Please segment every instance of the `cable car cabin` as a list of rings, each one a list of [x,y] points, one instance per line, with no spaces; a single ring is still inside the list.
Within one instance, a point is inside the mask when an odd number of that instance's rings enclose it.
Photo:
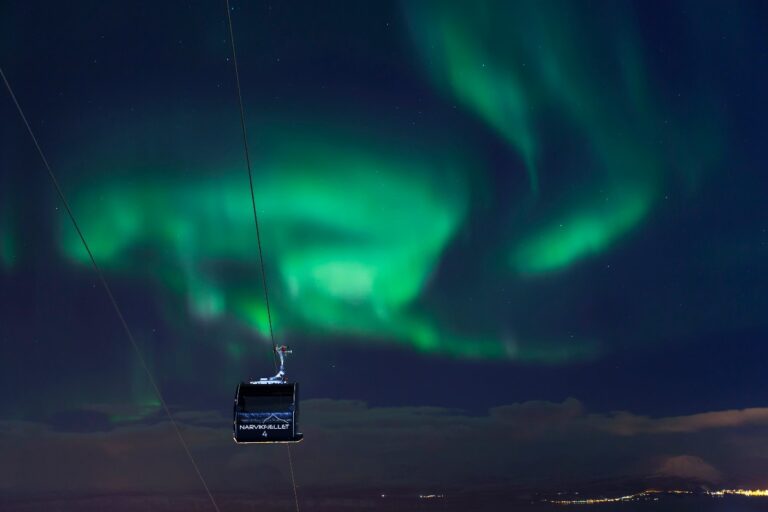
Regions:
[[[290,443],[302,441],[303,435],[298,430],[299,403],[298,396],[298,383],[290,383],[285,381],[284,361],[287,354],[292,352],[283,346],[275,349],[280,357],[280,370],[274,377],[264,378],[257,381],[243,382],[237,387],[234,406],[234,439],[236,443]]]
[[[298,432],[298,383],[248,383],[244,382],[238,386],[235,399],[234,424],[234,438],[237,443],[261,443],[298,442],[304,436]]]

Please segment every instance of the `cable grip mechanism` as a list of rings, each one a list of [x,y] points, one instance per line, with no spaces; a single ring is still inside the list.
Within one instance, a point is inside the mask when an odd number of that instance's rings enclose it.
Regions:
[[[285,383],[285,364],[287,355],[292,353],[292,349],[285,345],[275,346],[274,349],[278,356],[280,361],[279,371],[274,376],[262,378],[256,381],[250,381],[250,384],[268,384]]]

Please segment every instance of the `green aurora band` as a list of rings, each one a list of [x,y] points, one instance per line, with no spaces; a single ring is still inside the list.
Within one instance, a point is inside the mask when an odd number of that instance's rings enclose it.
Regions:
[[[461,335],[439,327],[420,300],[442,254],[464,220],[468,204],[464,155],[443,150],[440,157],[392,139],[387,150],[386,137],[377,134],[375,144],[363,136],[331,130],[309,130],[306,135],[285,127],[273,129],[261,159],[255,164],[254,191],[261,226],[275,329],[282,337],[306,333],[408,343],[420,351],[475,357],[559,361],[581,356],[586,347],[563,348],[552,344],[509,345],[491,330],[485,336]],[[104,269],[127,275],[151,274],[166,288],[186,298],[189,313],[201,322],[236,321],[267,339],[268,323],[257,269],[258,255],[247,179],[243,163],[231,162],[209,162],[190,173],[164,172],[135,161],[125,178],[83,186],[73,196],[72,204],[94,253]],[[88,258],[71,228],[66,222],[59,227],[66,257],[85,265]],[[244,354],[240,344],[230,343],[226,348],[235,359]]]
[[[689,0],[663,6],[598,0],[587,5],[557,0],[422,0],[402,3],[400,18],[387,6],[323,24],[283,9],[281,23],[243,12],[242,75],[275,337],[296,347],[304,381],[341,372],[313,359],[337,360],[344,347],[357,344],[349,358],[386,353],[387,360],[416,362],[449,357],[485,361],[465,368],[531,374],[523,365],[574,365],[605,356],[662,353],[670,347],[758,331],[763,327],[761,217],[758,133],[761,108],[751,106],[750,86],[761,82],[752,49],[760,38],[759,17],[746,5],[703,10]],[[80,61],[74,49],[92,47],[95,57],[112,53],[121,38],[86,35],[59,59],[75,58],[69,72],[54,70],[47,83],[23,52],[10,52],[4,64],[22,104],[150,367],[170,393],[203,382],[229,394],[232,376],[246,376],[258,366],[271,367],[269,333],[235,96],[221,24],[203,19],[190,9],[182,45],[173,38],[143,41],[159,51],[146,58],[141,49],[120,55],[119,63]],[[20,355],[42,376],[51,374],[34,361],[39,350],[66,363],[50,401],[11,399],[30,417],[115,400],[114,382],[134,399],[123,409],[103,409],[113,421],[130,421],[158,413],[159,404],[142,367],[126,345],[87,259],[12,102],[7,97],[0,179],[0,278],[7,306],[0,333],[6,341],[6,377],[18,376]],[[18,47],[18,17],[0,18],[8,48]],[[77,319],[99,313],[92,326]],[[117,17],[115,36],[128,30]]]
[[[651,95],[636,30],[622,4],[591,9],[572,3],[553,1],[487,2],[428,1],[407,4],[412,35],[434,84],[447,95],[453,97],[499,133],[521,157],[527,171],[532,197],[541,200],[530,214],[527,227],[518,227],[509,255],[510,265],[521,275],[535,275],[564,269],[588,256],[602,252],[640,224],[660,195],[666,173],[679,168],[690,174],[699,173],[718,144],[693,124],[676,128],[687,134],[699,157],[685,155],[682,162],[674,160],[669,149],[658,146],[659,139],[669,139],[671,113],[662,109]],[[546,189],[546,184],[565,175],[580,185],[568,191]]]
[[[262,116],[251,137],[255,144],[255,187],[276,330],[279,335],[403,344],[430,353],[557,363],[595,357],[602,342],[568,328],[534,325],[526,319],[525,297],[515,297],[511,310],[484,316],[485,306],[507,300],[482,283],[500,283],[513,293],[530,285],[532,277],[560,272],[609,250],[646,222],[669,186],[700,175],[721,150],[715,124],[695,94],[672,109],[653,82],[641,51],[644,45],[628,14],[606,2],[605,8],[590,13],[563,2],[422,2],[404,5],[415,46],[431,82],[450,103],[457,103],[486,125],[520,159],[529,187],[508,188],[501,223],[509,238],[488,243],[503,250],[503,270],[489,266],[463,278],[477,305],[434,298],[433,280],[440,279],[440,261],[474,211],[474,187],[493,187],[491,167],[473,144],[457,144],[447,128],[386,123],[372,108],[345,120],[342,107],[324,115],[298,110]],[[107,272],[152,279],[176,298],[168,304],[185,304],[182,326],[190,314],[200,322],[241,326],[266,338],[268,333],[250,200],[240,148],[211,128],[233,124],[221,115],[184,111],[179,119],[164,119],[161,114],[123,125],[119,140],[102,141],[87,177],[83,177],[71,202],[98,259]],[[87,258],[69,224],[61,224],[62,249],[68,258],[84,265]],[[222,347],[235,361],[245,357],[245,342],[230,332]],[[183,160],[190,152],[203,155]]]

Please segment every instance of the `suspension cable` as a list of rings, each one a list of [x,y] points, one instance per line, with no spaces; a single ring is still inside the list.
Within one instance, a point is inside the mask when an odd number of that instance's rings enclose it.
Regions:
[[[245,157],[249,181],[250,195],[251,199],[253,216],[255,225],[261,274],[271,342],[273,347],[273,359],[276,371],[278,367],[276,349],[276,345],[273,330],[265,269],[258,218],[255,200],[253,181],[253,176],[245,120],[244,108],[241,89],[235,44],[229,0],[226,0],[227,15],[233,60],[237,95],[239,101],[240,121]]]
[[[46,169],[57,194],[63,205],[81,242],[87,253],[93,268],[115,311],[135,353],[149,381],[185,452],[208,496],[212,505],[216,512],[220,512],[219,506],[215,500],[206,481],[165,400],[115,298],[112,291],[87,242],[53,171],[22,109],[6,76],[0,66],[0,75],[33,142]]]
[[[244,109],[239,73],[230,4],[229,0],[225,0],[234,71],[240,114],[240,122],[246,163],[248,174],[253,215],[255,225],[261,273],[265,303],[267,313],[270,337],[273,349],[273,359],[276,371],[278,367],[276,352],[277,348],[274,336],[269,300],[268,291],[258,218],[255,200],[253,181],[253,176],[249,151]],[[300,512],[297,487],[293,466],[291,446],[286,444],[296,512]]]

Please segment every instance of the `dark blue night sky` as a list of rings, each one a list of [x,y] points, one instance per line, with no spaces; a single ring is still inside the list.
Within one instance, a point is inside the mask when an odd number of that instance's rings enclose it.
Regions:
[[[304,441],[293,450],[304,507],[320,509],[320,496],[375,496],[389,492],[505,492],[660,479],[672,485],[768,487],[768,387],[764,370],[768,324],[768,212],[767,144],[768,10],[761,2],[461,2],[424,0],[412,2],[233,2],[232,13],[276,342],[293,346],[288,375],[302,384]],[[215,495],[288,495],[289,473],[282,447],[236,447],[231,440],[231,399],[237,382],[270,374],[272,360],[224,2],[62,3],[35,1],[0,5],[0,61],[148,363]],[[195,496],[202,491],[75,233],[7,91],[0,102],[0,434],[0,491],[17,505],[32,494]]]

